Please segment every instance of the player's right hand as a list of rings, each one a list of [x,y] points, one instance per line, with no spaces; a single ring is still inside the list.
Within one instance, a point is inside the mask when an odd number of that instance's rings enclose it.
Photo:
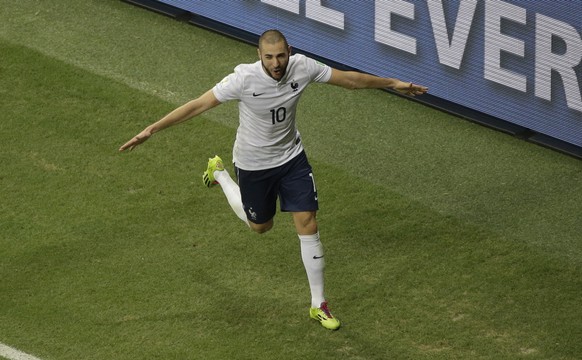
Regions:
[[[119,148],[119,151],[124,151],[128,149],[131,151],[132,150],[137,146],[149,139],[150,136],[151,138],[152,133],[148,130],[146,129],[134,137]]]

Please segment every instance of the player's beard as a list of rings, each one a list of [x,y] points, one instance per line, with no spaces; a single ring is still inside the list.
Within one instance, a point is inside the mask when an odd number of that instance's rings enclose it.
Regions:
[[[283,67],[274,68],[273,70],[279,69],[279,70],[278,74],[281,75],[277,79],[274,75],[273,77],[273,72],[267,68],[262,60],[261,59],[261,64],[265,72],[272,78],[277,81],[279,81],[285,76],[288,63]]]

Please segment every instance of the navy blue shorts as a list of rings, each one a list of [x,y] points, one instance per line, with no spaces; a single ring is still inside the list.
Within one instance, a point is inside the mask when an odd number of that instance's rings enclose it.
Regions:
[[[249,171],[240,169],[235,166],[237,176],[240,189],[243,206],[248,219],[252,222],[258,224],[266,223],[273,218],[276,212],[276,202],[279,197],[281,211],[288,212],[314,211],[318,210],[317,192],[311,166],[308,161],[306,154],[303,152],[285,164],[275,168],[255,171]]]

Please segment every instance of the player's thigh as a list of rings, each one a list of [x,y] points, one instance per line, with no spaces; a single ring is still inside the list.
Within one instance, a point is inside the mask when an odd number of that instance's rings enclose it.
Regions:
[[[241,194],[241,198],[244,210],[249,221],[258,225],[270,223],[276,212],[277,190],[277,182],[270,173],[270,170],[250,171],[239,169],[237,167],[236,171]]]
[[[293,212],[310,212],[318,210],[318,204],[317,189],[315,184],[315,180],[312,169],[304,153],[290,163],[284,177],[281,180],[279,187],[279,197],[282,211]]]

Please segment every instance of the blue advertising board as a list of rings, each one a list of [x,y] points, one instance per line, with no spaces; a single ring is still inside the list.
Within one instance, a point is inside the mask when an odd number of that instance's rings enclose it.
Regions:
[[[268,29],[277,28],[285,34],[291,46],[361,71],[415,82],[429,86],[431,94],[439,98],[550,136],[576,146],[582,146],[582,0],[324,0],[160,0],[165,3],[257,35]]]

